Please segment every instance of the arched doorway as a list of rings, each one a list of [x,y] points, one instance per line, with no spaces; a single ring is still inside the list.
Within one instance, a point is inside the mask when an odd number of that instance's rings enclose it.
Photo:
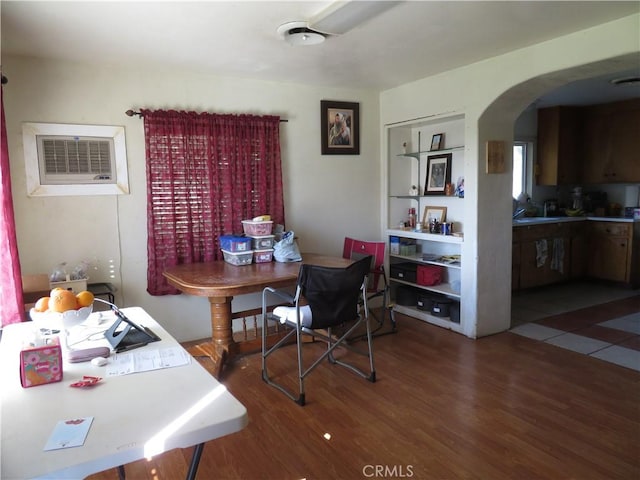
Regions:
[[[479,328],[478,336],[509,329],[510,320],[504,310],[511,311],[512,243],[512,173],[511,169],[512,155],[510,148],[505,148],[506,175],[490,175],[485,172],[483,162],[479,162],[478,195],[478,226],[491,224],[492,228],[478,228],[478,281],[479,289],[477,301],[478,325],[484,324],[481,319],[490,317],[494,314],[496,305],[502,305],[500,320],[494,320],[491,325],[492,331],[484,332]],[[572,82],[613,72],[622,72],[638,66],[640,56],[636,53],[570,68],[541,75],[523,82],[506,91],[492,102],[481,114],[478,121],[478,152],[485,152],[486,141],[500,139],[507,145],[512,145],[514,140],[514,125],[522,113],[534,102],[549,92]]]

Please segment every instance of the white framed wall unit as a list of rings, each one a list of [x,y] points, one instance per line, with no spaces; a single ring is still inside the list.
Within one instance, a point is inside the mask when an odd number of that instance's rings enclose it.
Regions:
[[[27,196],[117,195],[129,193],[124,126],[108,126],[25,122],[22,126],[26,174]]]

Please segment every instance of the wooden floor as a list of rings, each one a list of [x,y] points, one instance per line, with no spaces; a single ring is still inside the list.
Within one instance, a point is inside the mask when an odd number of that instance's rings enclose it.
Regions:
[[[206,444],[198,472],[198,479],[271,479],[275,480],[397,478],[428,479],[640,479],[640,373],[547,344],[507,332],[475,341],[408,317],[398,316],[399,332],[374,339],[378,382],[372,384],[335,365],[323,364],[307,379],[307,406],[300,407],[261,381],[259,354],[238,359],[223,373],[222,382],[247,407],[250,421],[246,430]],[[185,477],[191,449],[169,452],[149,462],[141,461],[126,466],[128,479],[175,479]],[[94,480],[118,478],[115,469],[90,477]],[[281,357],[293,360],[295,348],[287,347]],[[282,373],[284,363],[274,364],[274,371]],[[313,350],[320,345],[306,345]]]

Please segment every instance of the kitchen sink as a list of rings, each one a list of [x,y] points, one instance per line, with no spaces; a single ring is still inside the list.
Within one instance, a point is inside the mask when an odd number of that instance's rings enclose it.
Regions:
[[[513,220],[513,224],[518,225],[538,223],[548,223],[560,221],[561,217],[526,217]]]

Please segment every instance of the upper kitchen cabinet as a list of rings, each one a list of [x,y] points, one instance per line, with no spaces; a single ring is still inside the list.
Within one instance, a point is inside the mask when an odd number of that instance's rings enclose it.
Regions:
[[[536,170],[536,184],[541,185],[557,185],[577,183],[579,171],[578,164],[581,132],[579,122],[579,109],[575,107],[558,106],[538,109],[538,162]]]
[[[586,107],[583,119],[583,155],[582,182],[589,184],[612,183],[635,183],[640,182],[640,99],[626,101]]]

